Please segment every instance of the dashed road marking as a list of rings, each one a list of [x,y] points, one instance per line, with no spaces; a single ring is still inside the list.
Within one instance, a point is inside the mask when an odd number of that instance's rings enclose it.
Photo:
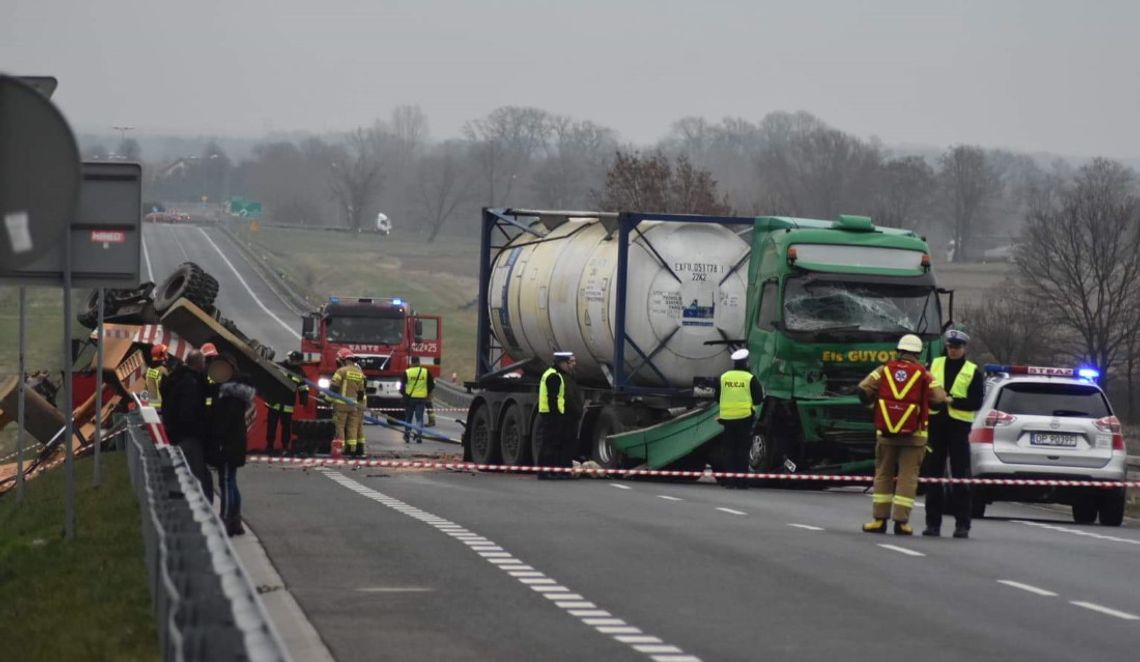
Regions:
[[[291,325],[284,321],[274,313],[260,300],[240,273],[203,228],[199,227],[197,229],[218,254],[233,273],[239,282],[257,305],[268,315],[291,334],[293,336],[299,339],[301,337],[299,332]]]
[[[1108,615],[1124,620],[1140,620],[1140,616],[1107,607],[1094,603],[1079,601],[1070,601],[1071,604],[1093,611]]]
[[[414,593],[431,592],[435,589],[422,587],[364,587],[355,589],[357,592],[372,593]]]
[[[924,553],[903,547],[890,544],[879,544],[878,546],[882,548],[915,557],[922,557],[926,556]]]
[[[736,510],[731,508],[721,507],[716,507],[716,510],[730,514],[743,516],[748,514],[742,511]]]
[[[618,483],[610,483],[610,485],[616,488],[626,490],[630,490],[633,489],[629,486]]]
[[[1091,532],[1079,529],[1040,522],[1036,522],[1021,520],[1011,520],[1015,523],[1061,532],[1068,533],[1074,535],[1107,541],[1136,545],[1140,545],[1140,539],[1132,539]]]
[[[145,239],[145,232],[140,235],[140,241],[142,249],[142,253],[147,273],[147,280],[154,283],[154,274],[150,258]]]
[[[815,526],[795,523],[789,523],[788,526],[790,527],[797,528],[810,531],[825,531],[822,527]]]
[[[677,502],[679,501],[683,501],[684,499],[672,496],[666,495],[658,495],[658,498],[665,500]]]
[[[1057,593],[1019,582],[1011,580],[997,580],[998,583],[1041,596],[1050,597],[1057,597]]]
[[[491,541],[451,522],[379,492],[336,471],[321,468],[320,473],[344,487],[412,518],[420,521],[462,542],[486,561],[502,569],[511,577],[599,633],[610,635],[614,640],[648,656],[656,662],[701,662],[698,657],[687,654],[678,647],[664,642],[617,617],[526,564]],[[732,509],[720,509],[736,514],[746,514]],[[616,487],[627,489],[631,487],[612,483]],[[499,551],[481,551],[492,548]]]

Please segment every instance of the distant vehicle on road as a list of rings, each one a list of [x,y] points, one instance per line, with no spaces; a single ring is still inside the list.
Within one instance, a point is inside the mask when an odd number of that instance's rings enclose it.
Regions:
[[[1096,370],[1029,366],[987,365],[987,389],[983,405],[970,433],[973,476],[981,478],[1111,481],[1125,481],[1127,455],[1120,424],[1105,393],[1094,381],[1099,375]],[[974,517],[983,517],[987,504],[997,501],[1025,501],[1071,505],[1074,522],[1086,524],[1097,521],[1106,526],[1121,526],[1127,496],[1124,488],[1083,488],[1036,486],[977,486],[973,498]]]
[[[986,250],[983,253],[982,261],[987,263],[1000,262],[1014,262],[1017,248],[1016,243],[1003,246],[997,247]]]
[[[392,223],[390,218],[386,214],[380,213],[377,215],[376,226],[376,231],[380,234],[384,236],[390,235],[392,228]]]

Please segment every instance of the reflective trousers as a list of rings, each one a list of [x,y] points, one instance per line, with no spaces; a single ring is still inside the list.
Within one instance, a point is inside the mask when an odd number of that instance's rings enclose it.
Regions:
[[[335,438],[342,439],[345,445],[345,450],[350,452],[354,450],[358,443],[363,443],[362,432],[362,408],[345,404],[337,403],[334,407]]]
[[[906,445],[895,443],[886,443],[880,438],[876,443],[875,456],[875,475],[873,487],[873,518],[884,520],[890,518],[897,522],[908,522],[911,511],[914,507],[919,475],[925,451],[925,445]]]

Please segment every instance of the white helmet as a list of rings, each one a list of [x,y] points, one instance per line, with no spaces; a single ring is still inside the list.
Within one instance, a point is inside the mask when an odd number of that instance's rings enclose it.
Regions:
[[[923,342],[919,336],[912,334],[908,334],[899,339],[897,350],[901,352],[905,352],[915,354],[921,353],[923,349]]]

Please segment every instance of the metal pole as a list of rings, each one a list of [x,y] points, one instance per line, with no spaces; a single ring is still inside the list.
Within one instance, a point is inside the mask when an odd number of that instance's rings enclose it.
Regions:
[[[94,442],[94,479],[93,484],[97,486],[101,485],[101,462],[102,424],[101,417],[103,409],[103,377],[104,355],[104,302],[106,294],[105,288],[99,287],[98,292],[98,308],[96,378],[96,392]]]
[[[18,394],[17,417],[17,501],[22,501],[24,497],[25,484],[23,472],[23,456],[24,446],[26,377],[26,318],[27,312],[26,287],[20,287],[18,293],[19,309],[18,332]]]
[[[63,382],[64,398],[60,409],[65,419],[64,437],[65,461],[65,511],[64,536],[66,540],[74,540],[76,525],[75,502],[75,476],[73,450],[72,446],[74,435],[72,372],[72,351],[71,347],[72,331],[72,233],[70,229],[65,234],[63,245],[63,341],[64,373]]]

